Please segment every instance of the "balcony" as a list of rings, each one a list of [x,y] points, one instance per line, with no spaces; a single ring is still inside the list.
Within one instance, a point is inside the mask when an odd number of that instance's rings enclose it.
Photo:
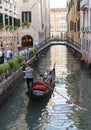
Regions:
[[[88,27],[81,27],[81,31],[85,33],[87,32],[90,33],[91,31],[91,26],[86,26]]]
[[[88,8],[88,6],[87,5],[83,5],[80,9],[83,11],[87,10]]]
[[[80,9],[83,11],[87,10],[89,7],[89,0],[82,0],[80,4]]]

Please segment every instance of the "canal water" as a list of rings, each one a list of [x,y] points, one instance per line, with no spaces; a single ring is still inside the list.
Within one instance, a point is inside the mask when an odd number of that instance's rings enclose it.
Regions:
[[[51,96],[45,99],[38,102],[34,102],[34,101],[27,99],[29,98],[25,95],[26,87],[26,83],[24,80],[21,84],[15,91],[11,96],[7,102],[0,109],[0,130],[91,130],[91,77],[86,69],[82,67],[81,66],[79,59],[75,56],[64,46],[60,46],[56,45],[58,46],[53,46],[47,50],[41,55],[40,59],[36,62],[35,63],[34,67],[36,74],[38,74],[42,73],[47,69],[52,69],[55,62],[55,87],[54,91]]]

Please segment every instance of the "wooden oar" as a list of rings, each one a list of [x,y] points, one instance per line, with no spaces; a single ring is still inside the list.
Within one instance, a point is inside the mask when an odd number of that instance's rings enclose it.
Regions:
[[[68,99],[58,92],[51,87],[47,84],[45,82],[41,81],[41,83],[49,88],[53,91],[55,92],[62,97],[68,102],[71,104],[72,104],[78,108],[82,110],[87,111],[87,109],[77,104],[71,100]]]
[[[42,81],[40,81],[41,83],[49,88],[53,91],[54,91],[61,96],[62,96],[60,93],[55,90],[50,86],[44,82]]]

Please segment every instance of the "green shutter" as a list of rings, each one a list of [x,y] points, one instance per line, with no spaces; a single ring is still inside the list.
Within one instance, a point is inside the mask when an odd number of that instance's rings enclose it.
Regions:
[[[5,15],[5,25],[8,25],[9,21],[8,23],[9,19],[9,16],[7,15]]]
[[[31,12],[29,12],[29,22],[31,22]]]
[[[17,19],[15,17],[15,26],[17,26]]]
[[[20,27],[20,19],[17,19],[17,27]]]
[[[15,19],[17,18],[12,19],[14,20],[14,26],[16,26],[15,23]]]
[[[12,18],[13,17],[9,16],[9,24],[12,25]]]
[[[3,24],[3,15],[4,14],[0,13],[0,24],[4,25]]]
[[[14,18],[14,26],[20,27],[20,19],[18,19]]]
[[[22,12],[22,22],[24,22],[24,12]]]

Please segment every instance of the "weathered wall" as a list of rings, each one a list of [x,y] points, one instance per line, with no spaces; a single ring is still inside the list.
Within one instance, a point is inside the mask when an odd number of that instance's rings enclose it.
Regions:
[[[3,102],[7,100],[17,86],[20,85],[20,84],[23,80],[23,73],[21,67],[19,70],[14,73],[9,77],[6,79],[1,83],[0,84],[0,107],[3,103]]]
[[[15,88],[19,86],[24,79],[24,74],[22,70],[22,66],[20,69],[15,72],[9,77],[2,82],[0,84],[0,106],[6,101],[7,101],[11,94],[14,92]],[[31,62],[32,63],[33,63],[36,57],[37,56],[33,56],[31,59],[26,62],[27,63]]]

